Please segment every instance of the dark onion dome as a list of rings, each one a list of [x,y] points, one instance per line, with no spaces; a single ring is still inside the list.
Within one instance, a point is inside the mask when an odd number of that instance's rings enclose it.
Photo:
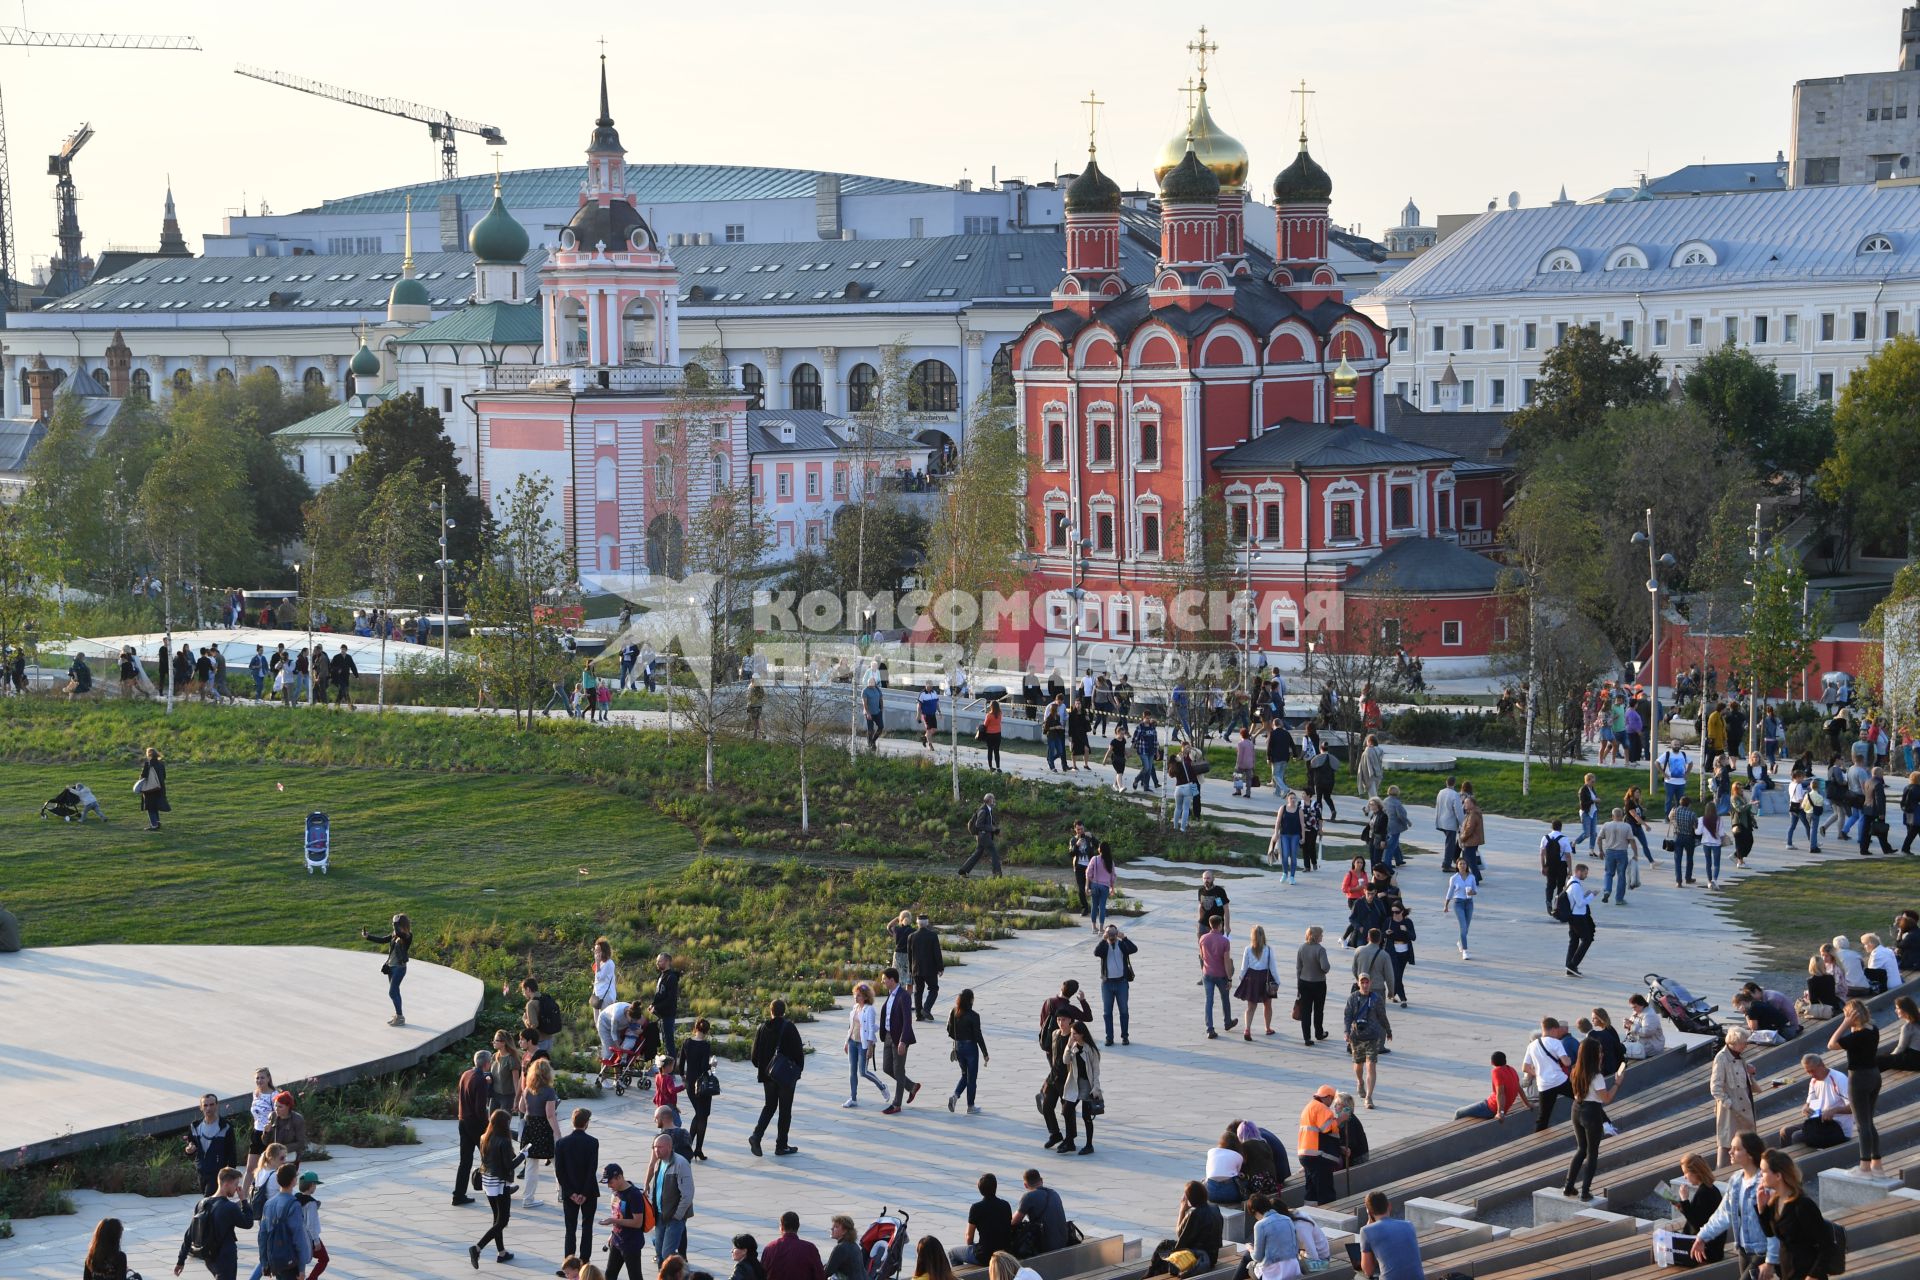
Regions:
[[[1181,162],[1170,171],[1162,182],[1160,194],[1163,204],[1213,202],[1217,200],[1221,189],[1220,181],[1190,147]]]
[[[1329,203],[1331,194],[1331,177],[1310,157],[1304,133],[1300,141],[1300,150],[1294,161],[1281,172],[1274,181],[1273,194],[1277,204],[1300,203]]]
[[[1100,170],[1094,157],[1091,153],[1085,167],[1067,188],[1064,200],[1066,211],[1084,213],[1116,213],[1121,208],[1122,194],[1118,185]]]
[[[469,249],[480,263],[517,264],[523,261],[530,247],[528,233],[509,213],[502,199],[499,181],[496,177],[494,199],[490,211],[473,227],[469,237]]]
[[[390,305],[407,305],[430,306],[430,298],[428,290],[421,281],[409,275],[396,282],[390,293]]]
[[[654,234],[633,205],[624,199],[616,198],[604,206],[592,201],[581,206],[563,232],[563,245],[569,232],[574,250],[590,253],[602,244],[608,252],[623,252],[632,249],[651,249],[657,246]]]
[[[381,362],[378,356],[373,353],[363,338],[363,342],[351,360],[349,368],[357,380],[378,376],[381,371]]]

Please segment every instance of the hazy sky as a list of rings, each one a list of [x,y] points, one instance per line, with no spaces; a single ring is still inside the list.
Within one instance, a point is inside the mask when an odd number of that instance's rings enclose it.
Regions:
[[[98,133],[75,163],[87,247],[157,244],[162,191],[169,172],[190,244],[244,203],[288,212],[326,198],[436,177],[438,157],[424,127],[235,76],[242,61],[423,103],[502,128],[508,168],[578,163],[594,112],[595,36],[606,38],[615,115],[631,159],[820,168],[940,182],[999,175],[1040,179],[1081,162],[1089,88],[1102,98],[1101,161],[1122,184],[1146,183],[1157,148],[1181,127],[1192,27],[1205,20],[1220,47],[1208,77],[1216,119],[1250,148],[1257,191],[1294,153],[1296,83],[1309,80],[1312,149],[1334,178],[1334,218],[1377,236],[1412,195],[1427,215],[1476,210],[1516,189],[1528,205],[1550,200],[1563,182],[1575,198],[1690,162],[1764,160],[1787,146],[1795,79],[1894,67],[1901,0],[1377,0],[1361,5],[973,0],[943,5],[857,2],[605,5],[605,30],[569,31],[581,9],[487,0],[350,4],[0,0],[0,22],[41,29],[194,34],[202,53],[0,49],[15,222],[23,268],[53,251],[54,207],[43,160],[84,120]],[[487,147],[463,138],[463,172],[491,167]]]

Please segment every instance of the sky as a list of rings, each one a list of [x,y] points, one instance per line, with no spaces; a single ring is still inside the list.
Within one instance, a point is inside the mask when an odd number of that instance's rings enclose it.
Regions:
[[[0,24],[47,30],[192,34],[201,53],[0,48],[20,272],[53,252],[53,185],[41,161],[84,121],[97,133],[74,163],[86,248],[157,245],[163,192],[170,178],[190,245],[243,207],[289,212],[328,198],[438,177],[438,153],[424,126],[238,77],[240,62],[436,107],[504,130],[506,168],[580,163],[595,108],[596,60],[605,39],[615,117],[632,161],[752,164],[824,169],[945,183],[1076,171],[1085,156],[1088,91],[1098,94],[1101,166],[1125,186],[1148,185],[1159,146],[1183,128],[1189,45],[1201,21],[1218,47],[1207,75],[1215,119],[1249,148],[1256,193],[1292,158],[1298,129],[1297,82],[1308,80],[1310,147],[1334,180],[1333,218],[1377,237],[1412,196],[1425,215],[1476,211],[1516,190],[1526,206],[1548,202],[1563,184],[1575,199],[1697,161],[1765,161],[1787,147],[1794,80],[1894,67],[1902,0],[1405,0],[1316,7],[1249,2],[1049,4],[996,0],[930,6],[909,0],[604,6],[603,28],[542,19],[543,6],[492,0],[295,5],[283,0],[0,0]],[[493,148],[462,138],[462,172],[491,168]]]

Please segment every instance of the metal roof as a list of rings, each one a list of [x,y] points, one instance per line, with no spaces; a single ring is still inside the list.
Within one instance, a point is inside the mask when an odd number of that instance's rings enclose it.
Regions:
[[[717,164],[628,164],[626,184],[641,205],[736,200],[813,198],[819,177],[838,178],[840,195],[884,195],[952,191],[951,187],[915,181],[802,169]],[[457,194],[465,206],[483,208],[491,202],[493,174],[480,174],[437,180],[326,200],[299,213],[399,213],[410,195],[417,208],[434,208],[442,194]],[[585,171],[580,163],[501,173],[502,195],[509,209],[569,206],[577,203]]]
[[[18,327],[31,327],[35,316],[58,317],[78,313],[111,315],[117,318],[243,316],[265,313],[294,317],[322,313],[384,313],[393,284],[401,277],[404,254],[275,257],[151,257],[134,262],[118,273],[98,280],[39,311],[9,318]],[[416,254],[414,275],[428,288],[434,309],[448,310],[467,305],[472,289],[473,258],[469,252]],[[544,260],[544,251],[535,251],[529,262]]]
[[[863,434],[858,419],[817,410],[748,410],[747,415],[747,446],[749,454],[832,452],[860,447],[872,450],[925,450],[931,447],[893,432],[877,429]],[[778,430],[783,424],[793,426],[793,441],[783,440]],[[854,436],[859,445],[840,435],[837,431],[845,431]]]
[[[291,440],[319,437],[352,437],[355,432],[355,425],[366,413],[360,406],[343,402],[274,432],[275,437]],[[384,402],[399,393],[395,382],[386,382],[373,395],[377,401]]]
[[[1789,283],[1867,283],[1920,276],[1920,186],[1845,185],[1731,195],[1684,197],[1487,212],[1360,298],[1361,305],[1457,298],[1521,295],[1578,297],[1628,293],[1680,292]],[[1708,246],[1717,264],[1670,266],[1680,247],[1699,241]],[[1605,270],[1612,251],[1629,246],[1639,248],[1648,265],[1642,269]],[[1579,270],[1544,271],[1549,254],[1560,248],[1574,254]],[[1891,251],[1863,253],[1862,246],[1874,235],[1886,235]]]
[[[0,419],[0,473],[15,474],[24,472],[30,454],[46,436],[48,428],[46,422],[22,417],[10,419]],[[119,411],[122,400],[105,397],[83,395],[78,397],[90,447],[97,444],[104,435]],[[56,406],[74,398],[70,391],[56,394]]]
[[[436,344],[522,345],[542,343],[544,335],[542,309],[535,301],[518,303],[492,302],[465,308],[416,328],[396,339],[396,344],[423,345]]]
[[[1500,588],[1503,567],[1489,557],[1462,548],[1452,541],[1428,538],[1412,538],[1399,541],[1368,562],[1345,583],[1345,591],[1356,594],[1391,591],[1425,594],[1465,593],[1484,594]]]
[[[1064,231],[1034,233],[969,235],[921,238],[676,246],[668,250],[679,268],[682,315],[698,316],[708,308],[833,306],[866,301],[876,305],[996,303],[1045,307],[1065,268]],[[1122,248],[1120,273],[1132,283],[1151,280],[1155,256],[1135,244]]]
[[[1213,460],[1213,467],[1224,472],[1256,472],[1299,467],[1305,469],[1343,469],[1404,463],[1453,462],[1457,455],[1353,424],[1336,426],[1289,421],[1269,428],[1256,437],[1227,449]]]
[[[1751,163],[1704,163],[1687,165],[1668,174],[1648,181],[1645,188],[1651,195],[1672,196],[1786,189],[1786,180],[1781,170],[1786,162],[1777,160]]]
[[[1494,463],[1503,467],[1508,433],[1506,412],[1467,412],[1421,411],[1396,394],[1387,394],[1385,398],[1384,430],[1394,437],[1455,455],[1469,463]]]

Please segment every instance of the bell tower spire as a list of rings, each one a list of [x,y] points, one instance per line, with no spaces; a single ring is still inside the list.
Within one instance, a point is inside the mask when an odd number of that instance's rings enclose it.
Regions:
[[[625,152],[610,111],[604,39],[600,56],[599,112],[588,148],[588,175],[585,196],[603,205],[614,199],[627,198]]]
[[[1101,171],[1097,163],[1097,110],[1104,104],[1092,90],[1082,102],[1088,109],[1088,157],[1083,171],[1069,184],[1064,199],[1066,230],[1066,264],[1062,281],[1054,296],[1057,305],[1087,314],[1125,289],[1118,272],[1119,250],[1119,212],[1123,199],[1118,185]]]

